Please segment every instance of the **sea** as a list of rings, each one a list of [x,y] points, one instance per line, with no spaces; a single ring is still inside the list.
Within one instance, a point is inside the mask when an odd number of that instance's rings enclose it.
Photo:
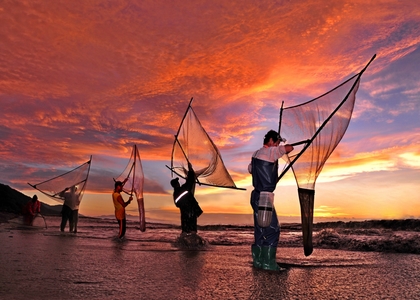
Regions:
[[[314,252],[309,256],[304,255],[299,224],[283,224],[276,259],[282,270],[277,272],[259,270],[252,267],[251,246],[253,239],[253,226],[213,225],[199,226],[198,235],[206,242],[202,246],[189,248],[179,244],[180,227],[172,224],[146,223],[146,232],[141,232],[136,221],[128,220],[126,237],[122,241],[116,238],[119,225],[111,218],[79,218],[78,233],[60,232],[59,227],[61,220],[58,216],[45,216],[36,219],[33,226],[24,226],[19,216],[0,225],[1,248],[0,299],[218,299],[420,299],[420,253],[418,220],[411,221],[390,222],[328,223],[314,226]]]

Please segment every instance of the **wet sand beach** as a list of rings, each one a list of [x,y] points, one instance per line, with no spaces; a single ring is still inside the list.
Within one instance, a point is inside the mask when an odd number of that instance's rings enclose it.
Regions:
[[[352,251],[316,248],[311,256],[304,257],[302,247],[279,247],[276,261],[286,270],[279,272],[270,272],[253,269],[247,232],[236,231],[236,239],[245,243],[226,243],[229,238],[224,231],[198,233],[211,240],[216,234],[226,244],[212,242],[200,251],[179,249],[173,243],[179,233],[178,229],[164,228],[149,228],[144,234],[132,227],[127,228],[127,239],[120,243],[113,238],[116,229],[111,222],[109,225],[83,220],[78,234],[59,233],[57,220],[49,221],[48,229],[32,229],[16,226],[12,223],[3,223],[0,227],[1,256],[0,299],[212,299],[420,299],[420,255],[414,254]]]

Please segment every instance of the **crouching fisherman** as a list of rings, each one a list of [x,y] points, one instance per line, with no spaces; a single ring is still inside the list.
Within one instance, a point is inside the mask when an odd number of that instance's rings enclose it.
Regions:
[[[194,241],[201,243],[201,238],[197,240],[197,219],[203,212],[194,196],[195,190],[196,179],[194,171],[191,164],[188,162],[188,171],[186,181],[181,187],[178,177],[170,181],[172,187],[174,188],[173,197],[175,205],[180,209],[181,219],[181,227],[182,229],[181,238],[186,238],[186,237],[194,234]]]
[[[293,150],[293,146],[289,145],[279,146],[280,138],[276,131],[271,130],[264,136],[263,147],[253,153],[251,161],[248,167],[248,171],[252,176],[253,185],[254,189],[251,194],[251,198],[250,202],[253,209],[254,223],[254,243],[251,247],[254,267],[269,270],[278,270],[280,269],[276,262],[276,252],[280,234],[280,228],[276,212],[273,205],[268,208],[260,207],[262,205],[260,197],[262,193],[267,198],[271,198],[272,202],[274,195],[273,193],[276,187],[278,176],[278,159]],[[270,210],[269,219],[267,224],[261,224],[261,214],[265,212],[264,208]],[[259,208],[263,208],[259,217]]]
[[[37,195],[34,195],[30,201],[25,205],[23,209],[24,221],[25,225],[27,225],[31,226],[36,215],[36,214],[40,213],[41,207],[40,201],[38,199]]]

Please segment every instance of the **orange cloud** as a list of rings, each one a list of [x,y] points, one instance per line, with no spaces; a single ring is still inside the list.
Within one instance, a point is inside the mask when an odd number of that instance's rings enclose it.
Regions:
[[[1,182],[14,182],[21,188],[27,181],[47,175],[54,166],[64,169],[84,162],[92,155],[96,180],[105,182],[91,185],[93,190],[102,191],[109,185],[104,179],[118,171],[128,157],[132,144],[138,144],[151,194],[165,195],[168,185],[169,172],[164,166],[169,162],[174,137],[190,98],[195,97],[193,106],[201,122],[221,152],[228,169],[239,186],[249,186],[251,181],[246,169],[251,153],[261,146],[261,132],[277,127],[278,111],[283,100],[289,105],[309,100],[325,92],[360,70],[374,53],[379,54],[362,79],[351,126],[346,136],[353,143],[342,142],[324,168],[320,181],[335,181],[339,179],[357,177],[366,172],[395,171],[403,168],[418,169],[418,128],[413,111],[418,111],[418,72],[410,60],[417,61],[419,45],[417,3],[392,1],[378,3],[329,1],[325,2],[302,1],[287,3],[261,2],[258,6],[251,2],[215,1],[206,3],[160,2],[140,2],[114,1],[105,5],[101,1],[85,2],[75,6],[70,2],[42,2],[9,2],[0,4],[0,54],[0,119],[0,157]],[[218,206],[209,202],[208,210],[215,210]],[[393,124],[393,128],[384,130],[385,124]]]

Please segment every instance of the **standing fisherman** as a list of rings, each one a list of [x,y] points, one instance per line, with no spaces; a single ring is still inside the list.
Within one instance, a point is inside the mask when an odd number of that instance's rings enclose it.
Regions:
[[[127,179],[125,179],[124,182],[118,181],[115,182],[115,188],[113,194],[112,193],[113,202],[115,209],[115,216],[118,222],[119,226],[119,232],[118,237],[121,241],[125,235],[126,229],[126,218],[125,207],[129,205],[134,197],[130,196],[128,201],[124,202],[124,201],[120,193],[122,192],[123,186]]]
[[[181,219],[181,225],[182,231],[181,235],[188,235],[193,233],[197,233],[197,219],[203,212],[194,196],[196,180],[195,173],[190,163],[188,163],[188,171],[186,181],[181,187],[179,183],[179,178],[176,178],[170,181],[172,187],[174,188],[173,197],[176,206],[180,209]]]
[[[74,185],[69,188],[67,188],[58,195],[64,199],[64,203],[62,209],[62,219],[60,227],[60,231],[64,232],[68,220],[69,222],[69,232],[73,232],[76,233],[77,231],[78,214],[78,210],[80,202],[79,196],[76,192],[78,188]]]
[[[263,147],[253,153],[251,162],[248,167],[248,171],[252,176],[254,189],[251,194],[251,200],[250,202],[254,212],[254,235],[255,241],[251,248],[253,260],[253,266],[267,270],[280,270],[276,262],[276,252],[280,234],[280,228],[276,212],[273,206],[271,222],[268,227],[261,227],[258,223],[258,212],[261,192],[273,193],[276,187],[278,176],[278,159],[293,150],[293,146],[289,145],[279,146],[281,140],[279,135],[275,130],[271,130],[264,136]]]

